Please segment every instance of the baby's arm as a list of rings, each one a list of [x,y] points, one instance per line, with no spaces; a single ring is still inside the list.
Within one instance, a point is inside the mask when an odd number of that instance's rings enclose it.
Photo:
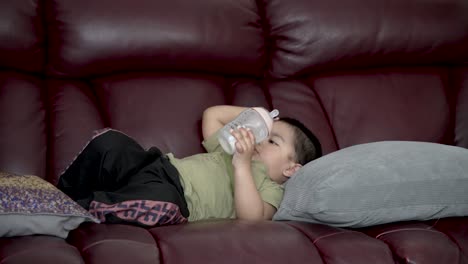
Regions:
[[[234,193],[235,206],[236,214],[238,219],[271,219],[276,211],[275,207],[267,203],[262,200],[254,182],[251,169],[251,161],[254,149],[255,141],[253,133],[242,128],[232,132],[238,141],[243,143],[236,144],[236,152],[233,157],[234,175],[235,180]],[[215,133],[225,125],[237,117],[243,111],[248,107],[233,106],[229,105],[216,105],[208,108],[204,111],[202,121],[202,127],[203,137],[205,140]]]
[[[247,107],[234,106],[230,105],[216,105],[218,106],[213,106],[206,109],[203,114],[202,121],[202,130],[204,141],[220,129],[225,125],[237,117],[243,110],[247,109]]]
[[[271,220],[276,210],[273,206],[263,201],[257,189],[252,175],[251,164],[252,157],[255,145],[255,139],[253,133],[247,129],[241,128],[231,132],[236,139],[236,150],[232,161],[234,168],[234,200],[237,219],[260,220],[262,219]]]

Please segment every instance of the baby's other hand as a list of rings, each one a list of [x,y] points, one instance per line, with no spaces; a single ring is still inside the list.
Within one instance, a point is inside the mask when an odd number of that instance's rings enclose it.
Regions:
[[[234,166],[242,165],[246,165],[250,166],[250,164],[255,148],[255,137],[251,130],[243,127],[240,127],[230,132],[235,137],[236,141],[235,145],[236,149],[233,158],[232,162]]]

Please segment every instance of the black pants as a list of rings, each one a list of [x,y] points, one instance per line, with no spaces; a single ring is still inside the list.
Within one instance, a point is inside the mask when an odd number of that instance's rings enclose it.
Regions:
[[[61,176],[57,187],[86,209],[93,213],[104,222],[115,223],[127,223],[145,226],[149,226],[185,222],[189,214],[178,172],[165,155],[158,149],[153,147],[145,151],[135,140],[120,132],[113,130],[108,130],[92,139]]]

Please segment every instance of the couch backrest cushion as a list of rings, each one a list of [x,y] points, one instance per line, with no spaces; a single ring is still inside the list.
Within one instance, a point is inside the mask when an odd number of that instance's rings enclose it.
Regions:
[[[45,55],[45,39],[41,13],[42,6],[39,0],[17,0],[13,1],[0,1],[0,68],[7,68],[32,72],[40,72],[44,69]]]
[[[441,1],[437,0],[420,1],[416,0],[381,1],[367,0],[321,0],[317,1],[299,0],[272,0],[265,4],[265,16],[270,26],[269,38],[271,55],[271,63],[268,71],[273,77],[282,78],[313,73],[319,70],[328,70],[385,66],[402,66],[432,64],[450,64],[468,61],[468,15],[468,1],[462,0]]]
[[[45,178],[46,174],[47,136],[48,129],[46,122],[46,105],[44,101],[44,91],[42,88],[42,81],[32,76],[11,72],[0,72],[0,171],[19,174],[33,174]]]
[[[453,144],[453,123],[450,102],[451,90],[445,82],[447,73],[445,69],[431,68],[421,68],[417,69],[387,69],[359,71],[329,74],[308,79],[309,83],[317,91],[329,119],[337,140],[338,147],[342,148],[358,144],[384,140],[411,140]]]
[[[228,0],[195,1],[187,0],[178,0],[164,1],[142,0],[135,1],[91,0],[76,1],[70,0],[47,1],[47,19],[50,48],[48,72],[55,75],[81,77],[126,71],[161,70],[208,71],[232,75],[240,74],[261,76],[266,57],[261,25],[255,1],[245,0],[232,1]]]

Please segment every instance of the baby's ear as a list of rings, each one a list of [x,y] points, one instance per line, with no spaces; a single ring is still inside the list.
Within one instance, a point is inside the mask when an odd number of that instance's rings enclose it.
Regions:
[[[283,174],[284,176],[289,178],[293,176],[302,166],[301,164],[297,163],[293,163],[292,165],[283,171]]]

